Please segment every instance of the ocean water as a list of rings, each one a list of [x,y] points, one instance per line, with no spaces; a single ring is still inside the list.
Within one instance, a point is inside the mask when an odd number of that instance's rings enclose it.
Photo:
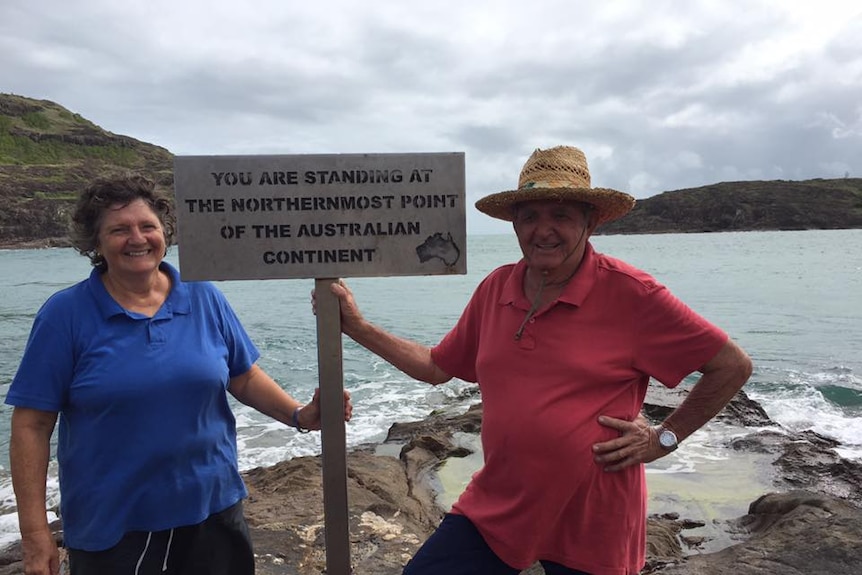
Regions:
[[[592,241],[596,249],[625,260],[651,273],[697,311],[722,327],[750,353],[756,367],[745,392],[761,403],[772,419],[790,431],[809,429],[841,441],[840,455],[862,461],[862,230],[832,230],[623,236],[595,236]],[[513,234],[468,237],[468,275],[447,276],[347,279],[366,317],[393,332],[430,344],[436,343],[455,322],[478,282],[494,267],[517,260],[521,256]],[[260,365],[301,402],[309,400],[317,382],[316,322],[309,305],[313,279],[218,282],[261,351]],[[345,387],[353,393],[355,414],[347,429],[348,446],[382,441],[391,423],[420,419],[437,409],[461,410],[477,400],[469,384],[457,380],[436,388],[414,381],[344,337],[343,344]],[[50,294],[82,279],[89,273],[89,262],[70,249],[0,250],[0,395],[5,396],[20,359],[35,312]],[[241,469],[270,465],[290,457],[320,453],[319,434],[298,434],[244,406],[236,404]],[[721,427],[691,437],[683,448],[650,471],[657,477],[671,475],[682,479],[723,466],[713,447],[723,440]],[[17,538],[17,520],[8,467],[10,409],[0,405],[0,547]],[[52,505],[58,500],[55,466],[49,470],[48,499]],[[175,247],[167,260],[177,264]]]

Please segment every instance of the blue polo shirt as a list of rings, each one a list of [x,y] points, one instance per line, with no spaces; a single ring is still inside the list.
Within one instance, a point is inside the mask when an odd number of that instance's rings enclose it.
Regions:
[[[226,397],[229,378],[247,372],[260,355],[220,290],[208,282],[182,283],[176,269],[164,262],[160,268],[171,276],[172,290],[153,318],[124,310],[108,294],[96,269],[87,280],[52,295],[38,312],[21,363],[5,400],[7,404],[59,413],[58,450],[62,519],[67,547],[97,552],[111,547],[129,530],[155,531],[199,523],[209,515],[233,505],[248,494],[238,471],[235,420]]]

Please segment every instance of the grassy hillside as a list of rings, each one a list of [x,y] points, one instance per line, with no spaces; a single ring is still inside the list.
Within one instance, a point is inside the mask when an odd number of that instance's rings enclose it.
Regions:
[[[53,102],[0,93],[0,225],[0,246],[21,245],[55,245],[65,243],[69,212],[78,191],[87,183],[99,176],[122,171],[139,170],[149,174],[165,185],[171,185],[173,157],[170,152],[162,148],[108,132],[93,123]]]

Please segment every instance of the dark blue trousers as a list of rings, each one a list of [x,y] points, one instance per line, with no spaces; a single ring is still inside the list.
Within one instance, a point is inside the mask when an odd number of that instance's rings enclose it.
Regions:
[[[479,532],[469,519],[461,515],[447,514],[436,530],[423,545],[403,570],[403,575],[518,575],[521,571],[506,564],[494,553],[484,540]],[[550,561],[540,561],[547,575],[590,575],[585,572],[574,570]]]

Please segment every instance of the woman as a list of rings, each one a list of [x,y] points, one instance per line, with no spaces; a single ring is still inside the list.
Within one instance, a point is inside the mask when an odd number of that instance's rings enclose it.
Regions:
[[[255,562],[241,504],[247,492],[238,470],[235,421],[225,392],[265,414],[302,431],[321,428],[318,393],[306,407],[285,392],[255,363],[259,354],[223,295],[210,282],[181,282],[178,271],[163,260],[176,232],[172,198],[141,175],[96,181],[81,194],[73,216],[72,245],[95,266],[88,279],[53,295],[38,312],[18,371],[5,401],[13,406],[10,454],[13,484],[17,499],[26,574],[58,574],[59,553],[46,520],[45,491],[51,434],[60,415],[57,456],[60,470],[61,515],[72,575],[102,575],[108,573],[253,574]],[[345,420],[349,420],[353,409],[345,392]]]

